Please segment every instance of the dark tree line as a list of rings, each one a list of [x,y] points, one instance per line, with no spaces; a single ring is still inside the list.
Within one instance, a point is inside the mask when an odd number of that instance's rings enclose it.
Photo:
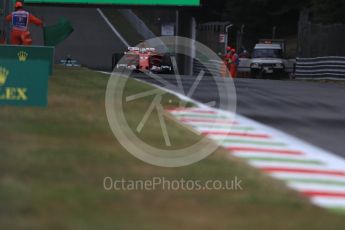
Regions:
[[[312,14],[315,21],[325,23],[335,23],[340,22],[345,23],[345,0],[244,0],[246,1],[238,0],[203,0],[203,7],[204,15],[210,16],[213,18],[227,19],[235,22],[240,21],[244,23],[261,22],[265,22],[274,20],[281,17],[280,21],[298,20],[298,12],[302,9],[309,9]]]
[[[313,0],[312,3],[312,11],[314,15],[314,20],[317,21],[327,23],[336,23],[340,22],[341,23],[345,23],[345,0]]]
[[[287,34],[292,34],[297,31],[297,24],[299,17],[299,12],[303,9],[309,9],[311,13],[313,21],[323,23],[345,23],[345,0],[203,0],[203,5],[202,12],[200,15],[200,21],[206,21],[215,20],[230,21],[236,24],[244,24],[251,29],[264,32],[271,29],[274,26],[280,27],[282,35]]]

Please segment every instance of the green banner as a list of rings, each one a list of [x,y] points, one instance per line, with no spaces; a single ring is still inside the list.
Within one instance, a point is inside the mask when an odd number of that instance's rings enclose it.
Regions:
[[[123,5],[147,5],[178,6],[199,6],[200,4],[200,0],[25,0],[25,3],[61,3],[88,4],[104,4]]]
[[[38,106],[43,107],[47,106],[48,86],[48,79],[52,72],[53,59],[54,53],[54,48],[50,47],[26,46],[10,46],[0,45],[0,105],[34,106]]]

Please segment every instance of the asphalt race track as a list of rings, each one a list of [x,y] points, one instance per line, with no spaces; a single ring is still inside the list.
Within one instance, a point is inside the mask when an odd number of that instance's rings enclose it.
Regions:
[[[125,51],[127,47],[119,40],[102,18],[95,7],[55,7],[27,7],[28,10],[36,16],[43,20],[47,26],[56,24],[62,16],[71,22],[74,29],[74,31],[68,39],[56,47],[55,52],[55,62],[57,63],[68,55],[77,60],[84,66],[96,69],[111,70],[111,59],[113,53],[120,53]],[[43,37],[42,30],[33,25],[29,28],[32,32],[34,44],[39,45],[43,45]]]
[[[255,79],[237,79],[235,83],[237,94],[237,112],[240,114],[265,124],[276,128],[324,149],[335,153],[345,158],[345,86],[340,84],[297,81],[253,80]],[[217,86],[213,81],[206,77],[202,81],[192,97],[198,101],[205,103],[212,101],[216,101],[219,97]],[[192,85],[195,79],[192,77],[182,77],[183,87],[187,91]],[[161,84],[149,77],[141,75],[136,78],[160,85]],[[163,76],[165,80],[176,85],[175,77],[171,76]]]

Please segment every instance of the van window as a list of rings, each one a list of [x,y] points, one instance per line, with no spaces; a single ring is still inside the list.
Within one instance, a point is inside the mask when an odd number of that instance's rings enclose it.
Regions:
[[[253,53],[253,58],[283,58],[283,53],[281,49],[255,49]]]

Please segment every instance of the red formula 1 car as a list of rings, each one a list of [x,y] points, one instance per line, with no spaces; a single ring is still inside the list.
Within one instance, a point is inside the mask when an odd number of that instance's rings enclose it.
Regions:
[[[121,69],[125,68],[133,71],[144,72],[149,72],[149,71],[157,73],[172,73],[172,68],[170,58],[170,56],[157,53],[155,48],[149,48],[129,47],[127,52],[123,54],[114,54],[112,62],[113,64],[113,69]]]

